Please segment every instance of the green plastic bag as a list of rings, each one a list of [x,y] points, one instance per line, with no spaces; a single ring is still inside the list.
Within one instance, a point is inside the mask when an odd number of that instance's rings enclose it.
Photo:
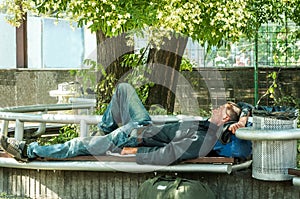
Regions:
[[[138,199],[203,199],[212,199],[216,198],[212,190],[205,184],[199,181],[186,179],[177,177],[163,176],[159,176],[146,180],[139,188],[138,195]]]

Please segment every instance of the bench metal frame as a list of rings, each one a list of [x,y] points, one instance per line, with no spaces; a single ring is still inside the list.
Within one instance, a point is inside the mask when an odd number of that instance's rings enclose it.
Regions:
[[[247,168],[251,165],[251,160],[244,163],[235,165],[231,164],[224,164],[220,163],[216,164],[205,163],[201,164],[196,164],[188,163],[168,166],[146,165],[140,165],[135,162],[105,161],[44,161],[32,161],[28,163],[22,163],[10,158],[4,157],[0,157],[0,166],[3,167],[44,170],[78,170],[101,171],[111,171],[134,172],[166,171],[171,172],[205,172],[226,173],[230,174],[232,171]],[[102,116],[100,115],[80,115],[58,114],[48,114],[49,111],[62,111],[80,109],[85,109],[91,112],[96,104],[93,103],[84,103],[35,105],[4,108],[0,109],[0,118],[3,122],[2,124],[1,133],[7,135],[9,124],[11,121],[15,122],[15,132],[14,137],[19,140],[22,140],[24,135],[24,123],[31,122],[39,123],[39,128],[33,135],[40,135],[44,133],[46,129],[46,123],[69,124],[80,124],[80,136],[83,137],[88,136],[89,125],[94,125],[100,123]],[[182,120],[182,117],[168,116],[151,116],[154,123],[162,123],[164,120],[169,122]],[[185,120],[196,119],[192,117],[187,117]]]

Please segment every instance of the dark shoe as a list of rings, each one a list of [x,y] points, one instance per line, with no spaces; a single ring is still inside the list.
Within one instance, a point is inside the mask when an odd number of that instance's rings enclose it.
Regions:
[[[3,135],[2,135],[0,139],[0,142],[1,146],[5,152],[6,151],[9,154],[13,156],[16,160],[24,162],[28,162],[28,158],[23,156],[23,150],[25,147],[25,141],[19,141],[14,138],[9,138]]]

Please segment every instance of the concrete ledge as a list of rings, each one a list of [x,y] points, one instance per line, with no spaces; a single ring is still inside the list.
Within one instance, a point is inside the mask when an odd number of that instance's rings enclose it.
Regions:
[[[15,168],[23,169],[42,170],[58,170],[81,171],[91,171],[114,172],[116,171],[121,172],[130,172],[139,173],[159,171],[164,172],[200,172],[221,173],[225,173],[230,174],[234,168],[234,170],[239,170],[249,168],[252,162],[253,161],[248,161],[244,163],[235,165],[229,164],[208,164],[210,163],[202,164],[180,164],[167,166],[151,165],[140,165],[135,162],[117,161],[37,161],[37,160],[27,163],[19,162],[12,158],[0,157],[0,167]]]
[[[293,140],[300,139],[300,130],[299,128],[291,129],[282,129],[270,130],[256,129],[252,127],[247,127],[245,128],[241,128],[236,131],[236,136],[241,139],[248,140]]]
[[[275,182],[262,181],[251,178],[251,169],[242,170],[233,172],[229,175],[225,173],[193,172],[159,172],[137,173],[112,172],[90,171],[35,170],[10,168],[0,167],[0,192],[5,193],[13,198],[32,198],[55,199],[91,198],[95,199],[99,198],[118,199],[136,199],[139,187],[144,181],[157,175],[175,175],[189,179],[197,180],[206,184],[213,190],[217,198],[221,199],[262,198],[274,198],[278,199],[291,198],[299,198],[300,191],[299,187],[293,186],[291,181]]]

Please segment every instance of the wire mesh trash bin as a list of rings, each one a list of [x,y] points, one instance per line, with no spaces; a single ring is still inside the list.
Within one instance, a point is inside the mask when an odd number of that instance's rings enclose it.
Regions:
[[[278,181],[290,180],[293,177],[288,174],[288,168],[295,168],[297,163],[296,159],[297,155],[297,140],[253,140],[253,155],[252,176],[257,179],[265,180]],[[260,106],[253,110],[253,128],[257,130],[267,130],[266,132],[270,134],[269,136],[283,130],[288,132],[291,129],[297,128],[297,119],[298,113],[296,109],[283,107],[272,107]]]

